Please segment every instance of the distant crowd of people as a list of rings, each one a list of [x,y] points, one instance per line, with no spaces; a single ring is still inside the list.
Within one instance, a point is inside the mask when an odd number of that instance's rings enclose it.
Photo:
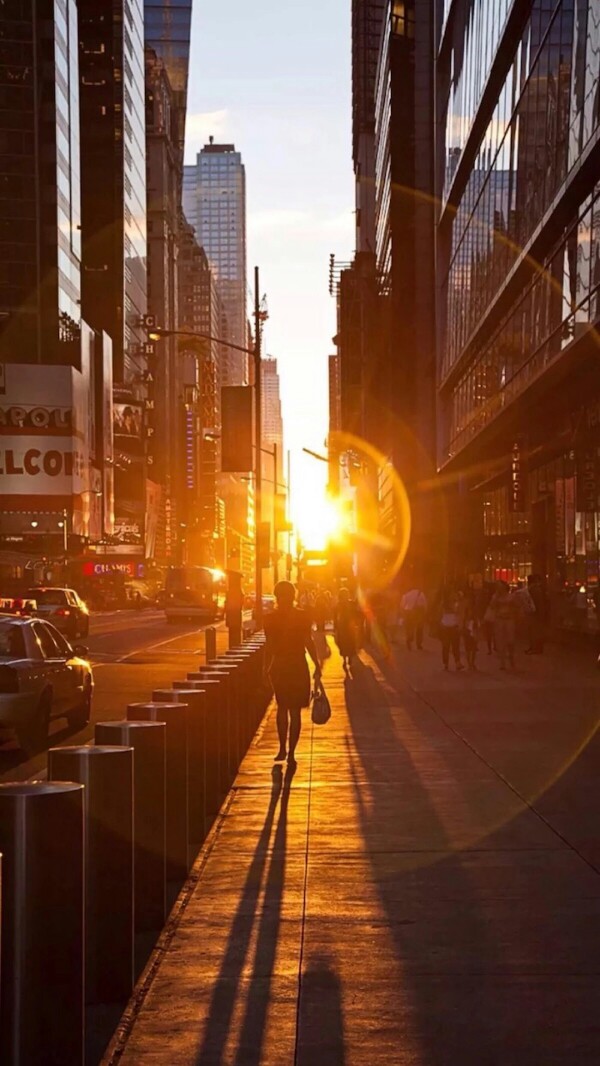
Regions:
[[[386,649],[403,638],[408,651],[423,649],[426,636],[439,640],[443,668],[476,671],[480,647],[486,649],[489,656],[498,655],[500,670],[514,669],[517,639],[524,640],[526,655],[543,654],[549,619],[549,601],[544,580],[540,575],[532,574],[513,587],[502,581],[462,585],[446,581],[436,593],[426,593],[419,584],[413,583],[403,592],[366,593],[358,602],[344,586],[334,596],[326,588],[300,592],[299,606],[309,614],[319,636],[331,621],[336,643],[342,656],[344,671],[349,672],[353,658],[367,636]],[[323,638],[325,654],[330,653]]]

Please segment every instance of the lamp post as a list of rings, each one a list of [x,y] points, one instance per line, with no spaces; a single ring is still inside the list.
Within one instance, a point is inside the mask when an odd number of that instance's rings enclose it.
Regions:
[[[262,444],[261,379],[261,323],[264,316],[260,309],[259,268],[255,267],[254,347],[250,348],[227,341],[202,332],[187,330],[169,329],[147,325],[149,340],[158,340],[174,336],[191,338],[209,341],[230,349],[242,352],[252,357],[254,362],[255,455],[256,517],[255,526],[256,530],[255,541],[255,616],[259,629],[262,622],[262,572],[259,554],[259,535],[261,516],[261,495],[262,485],[260,453]]]

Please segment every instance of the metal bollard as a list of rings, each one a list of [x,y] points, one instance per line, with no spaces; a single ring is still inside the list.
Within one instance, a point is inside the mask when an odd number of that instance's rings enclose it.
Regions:
[[[3,854],[1,953],[0,1062],[5,1066],[84,1066],[84,788],[77,783],[32,782],[0,784],[0,848]]]
[[[205,773],[206,831],[220,808],[223,796],[221,781],[226,775],[227,752],[225,745],[225,721],[227,694],[226,685],[221,683],[221,679],[208,674],[204,676],[198,673],[190,673],[186,682],[174,682],[174,688],[179,689],[190,685],[205,692],[207,697],[207,708],[205,738]]]
[[[127,706],[127,720],[132,721],[146,721],[163,722],[166,726],[166,826],[167,880],[180,882],[186,878],[189,869],[188,846],[188,755],[187,724],[187,704],[175,702],[168,703],[154,702],[134,703]]]
[[[106,1003],[122,1001],[130,996],[134,982],[133,815],[133,749],[114,746],[74,746],[48,749],[48,776],[51,781],[71,780],[85,785],[84,800],[86,848],[85,893],[86,1003]]]
[[[206,690],[192,688],[188,685],[186,689],[173,688],[153,691],[152,698],[155,702],[184,703],[188,708],[188,784],[189,844],[199,845],[205,837],[205,789],[206,785],[205,762],[205,741],[207,706]]]
[[[205,630],[205,660],[207,664],[217,657],[217,631],[215,627],[207,627]]]
[[[235,682],[237,667],[230,664],[215,663],[205,667],[201,667],[199,672],[202,677],[219,680],[223,688],[223,695],[218,722],[219,734],[220,768],[220,789],[223,795],[227,793],[231,785],[235,773],[234,764],[235,729],[234,728],[236,699]]]
[[[95,727],[95,740],[98,745],[118,745],[134,748],[134,927],[136,932],[154,931],[162,928],[166,918],[166,787],[165,780],[166,744],[166,727],[163,722],[122,721],[98,722]]]

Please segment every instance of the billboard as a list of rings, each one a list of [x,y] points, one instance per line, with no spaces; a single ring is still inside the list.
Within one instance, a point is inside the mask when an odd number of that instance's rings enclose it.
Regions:
[[[123,438],[127,438],[127,443],[133,440],[141,441],[143,420],[142,419],[142,408],[140,404],[132,403],[123,403],[115,402],[113,405],[113,434],[117,443],[124,444]]]
[[[90,461],[90,443],[88,431],[87,406],[89,399],[89,380],[71,366],[34,366],[6,363],[4,367],[5,394],[0,397],[0,488],[4,510],[21,509],[26,501],[39,506],[41,497],[65,497],[89,491]]]

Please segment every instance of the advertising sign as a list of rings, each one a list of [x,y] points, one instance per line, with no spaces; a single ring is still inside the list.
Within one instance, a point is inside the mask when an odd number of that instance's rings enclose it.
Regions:
[[[510,484],[509,487],[509,512],[516,513],[524,512],[526,508],[525,473],[525,465],[523,459],[521,441],[517,440],[513,444],[511,455]]]
[[[83,492],[88,488],[90,444],[87,434],[85,407],[86,390],[89,386],[77,369],[65,366],[36,366],[34,372],[30,365],[4,363],[5,393],[0,399],[0,492],[3,496],[4,511],[20,505],[19,497],[29,497],[33,504],[35,497],[66,496]]]
[[[141,440],[142,434],[142,409],[141,405],[132,403],[115,403],[113,405],[113,432],[115,439],[124,438]]]
[[[113,574],[121,574],[126,577],[135,578],[139,578],[144,576],[144,564],[133,560],[111,560],[105,561],[95,560],[83,563],[82,568],[83,576],[90,577],[103,577]]]

